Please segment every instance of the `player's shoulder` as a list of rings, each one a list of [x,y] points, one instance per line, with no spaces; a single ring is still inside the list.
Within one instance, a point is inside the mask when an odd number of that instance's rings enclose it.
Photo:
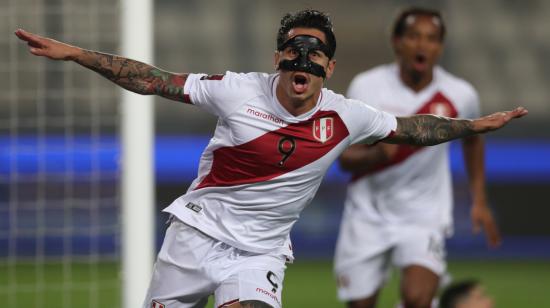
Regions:
[[[377,66],[362,72],[358,74],[353,78],[352,83],[361,83],[370,84],[373,82],[381,82],[391,77],[396,68],[395,64],[385,64]]]
[[[357,99],[347,97],[341,94],[335,92],[331,90],[324,88],[322,92],[323,96],[321,109],[328,110],[332,110],[338,113],[352,113],[356,110],[360,110],[364,109],[367,104]]]
[[[269,92],[270,86],[273,80],[273,75],[261,72],[249,72],[243,73],[228,71],[226,71],[225,74],[221,75],[220,79],[224,81],[224,89],[229,92],[235,92],[235,95],[240,96],[243,100],[250,96],[256,96]]]
[[[227,78],[229,82],[235,82],[241,84],[245,86],[256,86],[265,84],[269,82],[271,75],[266,73],[260,72],[248,72],[244,73],[242,72],[238,72],[226,71],[224,75],[222,75],[223,78]]]
[[[436,66],[434,69],[437,78],[440,82],[441,86],[451,91],[460,93],[464,95],[473,96],[477,96],[477,91],[473,85],[468,81],[449,72],[440,66]]]
[[[385,65],[380,65],[365,71],[358,74],[353,78],[349,86],[346,94],[348,97],[357,98],[363,100],[372,99],[372,97],[394,87],[398,83],[394,82],[397,75],[396,69],[397,69],[395,64],[383,64]]]

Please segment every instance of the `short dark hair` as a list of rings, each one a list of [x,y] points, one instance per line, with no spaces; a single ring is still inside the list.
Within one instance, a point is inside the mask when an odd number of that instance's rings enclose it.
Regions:
[[[311,9],[304,10],[292,13],[288,13],[283,16],[280,22],[280,27],[277,34],[277,46],[278,48],[284,44],[288,38],[288,33],[291,29],[300,27],[307,28],[314,28],[324,32],[326,39],[326,43],[332,53],[327,57],[331,58],[334,56],[336,49],[336,39],[333,30],[333,24],[328,14]]]
[[[445,36],[446,32],[446,27],[443,19],[441,13],[437,10],[423,8],[417,7],[412,7],[402,11],[395,20],[392,32],[392,38],[401,38],[404,34],[407,28],[407,18],[410,16],[430,16],[438,19],[440,28],[440,41],[444,41]]]
[[[460,300],[467,296],[473,289],[479,285],[479,281],[472,279],[467,279],[469,280],[464,280],[453,284],[446,288],[443,292],[440,298],[439,303],[439,308],[454,308]]]

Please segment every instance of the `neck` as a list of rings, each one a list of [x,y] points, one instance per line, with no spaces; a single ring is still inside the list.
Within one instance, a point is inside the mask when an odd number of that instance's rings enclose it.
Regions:
[[[287,112],[294,116],[299,116],[308,112],[313,109],[316,105],[320,95],[320,91],[310,96],[305,98],[297,97],[291,97],[287,95],[282,87],[278,86],[276,88],[276,95],[279,102]]]
[[[419,92],[425,88],[432,82],[433,78],[433,69],[429,70],[424,73],[419,72],[412,70],[408,70],[400,66],[400,77],[403,83],[408,87],[414,91]]]

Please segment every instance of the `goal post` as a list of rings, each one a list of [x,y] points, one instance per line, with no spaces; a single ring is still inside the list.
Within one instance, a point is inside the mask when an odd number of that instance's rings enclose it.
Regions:
[[[121,90],[101,76],[74,63],[55,61],[31,55],[26,44],[11,33],[19,28],[84,48],[118,54],[145,62],[153,63],[153,0],[0,0],[0,18],[6,34],[0,38],[0,65],[3,80],[0,84],[0,302],[9,307],[45,308],[50,307],[141,307],[150,278],[155,251],[155,222],[153,155],[153,98]]]
[[[154,109],[152,96],[138,95],[122,89],[121,113],[121,159],[122,183],[121,187],[122,203],[121,219],[122,223],[122,303],[124,308],[141,307],[150,278],[155,249],[154,240],[155,229],[154,224],[154,174],[153,170],[154,144],[153,140],[154,132]],[[121,0],[121,55],[147,63],[153,63],[153,5],[152,0]]]

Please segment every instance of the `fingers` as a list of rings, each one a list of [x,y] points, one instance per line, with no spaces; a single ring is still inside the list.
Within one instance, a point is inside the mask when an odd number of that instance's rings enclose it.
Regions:
[[[494,248],[500,246],[501,242],[501,236],[498,227],[495,222],[491,216],[482,215],[472,220],[472,229],[474,234],[479,234],[483,228],[485,234],[486,240],[489,247]]]
[[[485,234],[486,240],[489,247],[494,248],[500,246],[501,242],[501,237],[500,232],[497,225],[490,212],[477,210],[473,212],[472,217],[472,230],[474,234],[479,234],[483,230]]]
[[[25,31],[22,29],[17,29],[14,33],[17,37],[23,40],[25,40],[26,35],[26,31]]]
[[[496,225],[493,220],[490,220],[485,222],[484,227],[486,235],[487,241],[490,247],[494,248],[500,246],[501,242],[501,236],[497,226]]]
[[[34,41],[38,41],[38,37],[35,35],[22,29],[18,29],[15,31],[15,35],[20,39],[29,42]]]
[[[29,47],[29,51],[34,55],[39,56],[45,56],[45,51],[44,49],[31,47],[30,49]]]
[[[45,47],[44,39],[41,37],[21,29],[19,29],[15,31],[15,35],[20,39],[27,42],[28,46],[32,48],[41,48]]]
[[[523,107],[517,107],[517,108],[511,111],[510,113],[512,118],[518,118],[524,116],[528,114],[528,110]]]
[[[18,29],[15,31],[15,35],[20,39],[27,42],[27,44],[29,47],[29,51],[34,55],[40,56],[44,56],[45,54],[46,44],[45,46],[43,38],[39,36],[26,31],[22,29]]]

